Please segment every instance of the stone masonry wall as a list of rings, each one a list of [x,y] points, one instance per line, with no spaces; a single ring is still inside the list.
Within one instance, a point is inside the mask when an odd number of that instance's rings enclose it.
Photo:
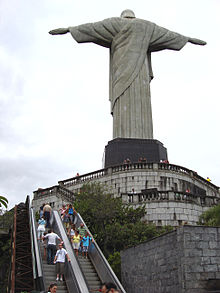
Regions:
[[[168,293],[181,292],[180,282],[178,277],[179,273],[178,269],[180,268],[177,244],[177,234],[172,232],[161,237],[129,249],[121,253],[122,261],[122,283],[127,293],[161,293],[159,292]]]
[[[122,283],[127,293],[193,293],[220,292],[220,228],[199,226],[183,226],[183,227],[137,246],[126,250],[121,253],[122,263]]]

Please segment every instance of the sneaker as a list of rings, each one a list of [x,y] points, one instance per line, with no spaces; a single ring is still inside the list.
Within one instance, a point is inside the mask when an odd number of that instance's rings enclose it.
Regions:
[[[60,279],[61,283],[63,280],[63,278],[61,276]]]

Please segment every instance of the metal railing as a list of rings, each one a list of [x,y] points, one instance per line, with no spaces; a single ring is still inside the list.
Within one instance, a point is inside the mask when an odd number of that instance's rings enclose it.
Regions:
[[[98,275],[103,284],[105,282],[113,282],[122,293],[126,293],[126,292],[122,285],[115,274],[105,257],[102,252],[95,240],[93,238],[94,242],[89,246],[89,256]],[[78,212],[77,216],[77,220],[76,224],[77,228],[82,222],[91,236],[93,236],[92,235],[82,218],[80,214]]]
[[[31,238],[32,254],[33,270],[33,274],[35,282],[35,288],[40,291],[45,291],[46,287],[45,286],[44,274],[43,273],[42,259],[40,251],[39,243],[37,239],[37,233],[36,222],[33,208],[30,208],[29,213],[30,211],[30,220]]]
[[[71,261],[67,263],[66,261],[65,265],[65,269],[64,273],[67,287],[69,292],[80,293],[89,293],[87,285],[85,281],[82,273],[75,256],[70,242],[64,229],[63,224],[59,215],[57,211],[53,212],[54,219],[53,228],[55,232],[59,235],[64,243],[65,248]]]

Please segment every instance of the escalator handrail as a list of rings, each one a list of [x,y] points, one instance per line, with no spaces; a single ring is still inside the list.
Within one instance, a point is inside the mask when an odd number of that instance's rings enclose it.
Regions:
[[[84,221],[79,213],[77,213],[77,216],[80,222],[82,222],[91,236],[92,237],[94,246],[101,259],[103,264],[104,264],[105,268],[106,269],[111,280],[102,280],[102,282],[110,281],[114,283],[122,293],[126,293],[126,292],[122,285],[115,274],[105,257],[95,240],[92,236],[91,232],[89,230]],[[94,265],[95,267],[95,264]]]
[[[40,286],[40,291],[45,291],[45,283],[43,271],[42,259],[41,257],[39,245],[37,238],[37,230],[36,223],[34,215],[34,211],[32,207],[30,209],[30,217],[32,233],[32,237],[34,253],[32,253],[33,257],[34,257],[34,261],[36,264],[36,281],[40,279],[41,280],[38,285]]]
[[[78,292],[81,293],[89,293],[89,291],[86,283],[81,270],[79,266],[73,251],[71,243],[70,243],[66,233],[64,229],[62,221],[58,212],[59,211],[53,211],[54,221],[58,228],[60,236],[64,244],[66,250],[71,261],[70,261],[69,265],[73,273],[73,276],[74,280],[73,280],[77,286]],[[67,286],[68,288],[68,280],[66,280]]]

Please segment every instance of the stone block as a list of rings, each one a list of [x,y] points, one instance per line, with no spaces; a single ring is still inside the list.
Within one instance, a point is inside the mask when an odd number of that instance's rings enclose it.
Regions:
[[[201,250],[197,249],[186,248],[185,247],[184,252],[185,257],[201,257],[202,255],[202,250],[200,249]]]
[[[198,242],[196,243],[196,247],[200,249],[208,249],[209,247],[209,243],[206,241],[201,242],[203,241]]]
[[[171,208],[175,208],[178,207],[178,203],[176,202],[168,202],[168,206]]]
[[[214,232],[216,232],[216,228],[209,228],[211,229],[207,231],[209,231],[208,233],[205,231],[204,231],[202,240],[203,239],[205,241],[217,241],[217,233]],[[208,228],[204,229],[207,230],[207,229]]]
[[[210,249],[214,249],[219,247],[219,243],[218,245],[217,241],[210,241],[208,242],[209,246]]]
[[[209,257],[201,257],[201,264],[204,265],[211,264],[211,258]]]
[[[178,208],[180,207],[174,209],[175,213],[182,214],[184,213],[184,209],[182,208]],[[186,209],[185,208],[185,210],[186,210]]]
[[[202,280],[215,279],[216,275],[214,272],[202,272],[197,274],[198,276],[198,280]]]
[[[212,264],[220,264],[220,257],[218,256],[214,257],[209,257],[211,265]]]
[[[155,208],[158,208],[159,205],[158,202],[152,202],[150,203],[149,204],[149,208],[153,208],[151,209]]]
[[[214,264],[209,264],[211,265],[206,265],[202,266],[204,267],[204,272],[216,272],[218,270],[218,266]]]
[[[203,256],[207,256],[214,257],[212,256],[216,257],[217,255],[217,254],[216,250],[204,249],[203,250]]]
[[[177,220],[188,221],[188,215],[184,214],[177,214],[176,217],[177,215]]]

